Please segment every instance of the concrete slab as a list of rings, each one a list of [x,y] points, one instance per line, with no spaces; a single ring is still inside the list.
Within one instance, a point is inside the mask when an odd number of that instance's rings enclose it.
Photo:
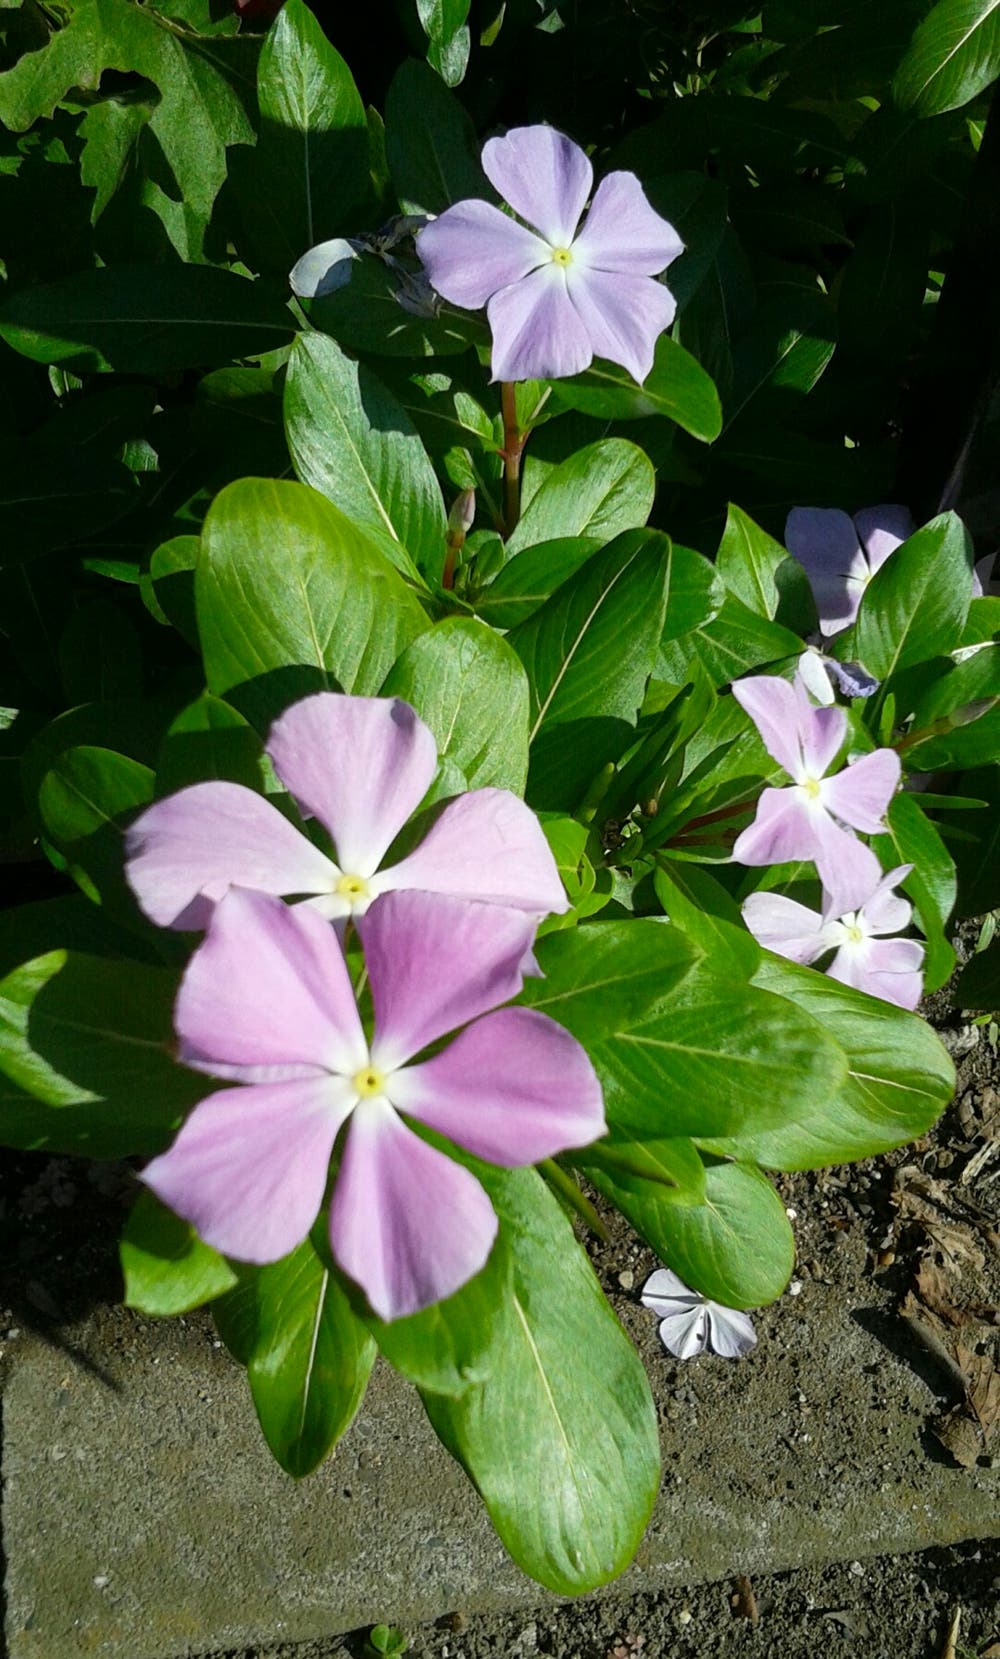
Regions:
[[[547,1598],[507,1559],[470,1487],[429,1430],[416,1395],[385,1368],[377,1370],[361,1415],[329,1464],[298,1486],[274,1466],[256,1428],[243,1375],[213,1341],[211,1322],[202,1315],[158,1325],[119,1309],[99,1309],[81,1329],[63,1332],[59,1347],[32,1335],[15,1344],[3,1402],[3,1510],[9,1659],[166,1659],[329,1636],[381,1618],[411,1625],[458,1608],[468,1612],[539,1606]],[[925,1427],[935,1390],[892,1351],[892,1317],[873,1306],[853,1306],[843,1286],[806,1281],[801,1294],[759,1317],[760,1346],[736,1366],[714,1359],[679,1367],[658,1350],[650,1317],[625,1298],[621,1316],[644,1350],[661,1404],[665,1479],[655,1516],[633,1569],[613,1588],[632,1591],[908,1550],[1000,1533],[1000,1473],[994,1468],[957,1469],[936,1455]]]

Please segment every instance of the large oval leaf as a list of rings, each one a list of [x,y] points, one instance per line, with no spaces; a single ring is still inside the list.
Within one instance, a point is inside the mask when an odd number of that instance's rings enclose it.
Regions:
[[[917,29],[893,80],[893,97],[899,107],[912,110],[922,117],[933,116],[964,105],[995,80],[1000,72],[1000,0],[939,0]]]
[[[655,490],[655,476],[652,464],[641,448],[623,439],[606,439],[580,449],[557,466],[536,491],[506,546],[512,555],[532,545],[557,538],[593,536],[606,543],[623,531],[644,525],[652,507]]]
[[[234,702],[260,730],[294,700],[325,687],[369,696],[378,691],[397,655],[430,624],[418,600],[383,554],[334,506],[305,485],[273,480],[242,480],[222,490],[206,517],[196,577],[196,608],[209,690]]]
[[[961,520],[953,513],[943,514],[913,534],[876,572],[862,597],[851,649],[874,675],[885,683],[902,670],[948,652],[959,644],[972,596],[972,542]]]
[[[483,1177],[513,1246],[513,1285],[494,1339],[497,1360],[487,1380],[456,1399],[424,1393],[423,1400],[433,1427],[481,1492],[497,1532],[517,1563],[540,1583],[559,1594],[578,1594],[609,1581],[627,1565],[639,1543],[655,1498],[659,1466],[655,1411],[643,1367],[603,1297],[590,1265],[556,1199],[534,1171],[511,1171]]]

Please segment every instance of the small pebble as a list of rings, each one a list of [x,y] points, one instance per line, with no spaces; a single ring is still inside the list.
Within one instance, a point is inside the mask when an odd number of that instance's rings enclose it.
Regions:
[[[865,1576],[865,1568],[860,1562],[855,1560],[850,1563],[849,1568],[849,1572],[855,1577],[860,1578]]]
[[[105,1574],[101,1574],[94,1577],[92,1581],[95,1588],[102,1589],[106,1587],[110,1581],[110,1575]]]
[[[788,1286],[788,1294],[792,1296],[798,1296],[801,1292],[803,1287],[801,1279],[792,1279]]]
[[[618,1282],[623,1289],[628,1290],[632,1289],[635,1281],[635,1277],[634,1273],[631,1269],[627,1269],[618,1274]]]

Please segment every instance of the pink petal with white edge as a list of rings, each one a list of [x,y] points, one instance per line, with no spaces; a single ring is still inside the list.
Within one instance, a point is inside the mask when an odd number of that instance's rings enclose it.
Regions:
[[[602,1092],[591,1063],[581,1045],[553,1020],[533,1010],[514,1008],[486,1015],[461,1033],[440,1054],[422,1064],[395,1072],[388,1089],[393,1104],[486,1161],[513,1168],[529,1165],[568,1149],[586,1146],[606,1132]]]
[[[912,919],[912,905],[894,889],[912,872],[913,864],[904,864],[888,872],[879,883],[870,898],[866,899],[862,907],[865,923],[873,934],[891,934],[899,932],[909,926]]]
[[[825,916],[827,920],[857,911],[866,897],[872,893],[881,878],[881,866],[874,852],[852,832],[841,827],[824,811],[816,816],[817,850],[814,856],[818,874],[825,890],[826,900]]]
[[[919,1003],[923,988],[922,968],[925,950],[916,940],[898,940],[868,940],[863,948],[845,948],[837,953],[827,972],[835,980],[912,1011]]]
[[[716,1355],[730,1359],[742,1357],[756,1346],[757,1339],[750,1318],[740,1310],[722,1307],[718,1304],[710,1303],[708,1308],[709,1346]]]
[[[377,899],[357,924],[364,951],[375,1011],[375,1030],[371,1061],[381,1071],[393,1071],[433,1041],[516,996],[523,983],[523,961],[534,939],[535,921],[526,913],[505,907],[416,892],[398,892]]]
[[[551,262],[492,296],[486,310],[493,338],[491,361],[492,381],[510,381],[533,378],[564,378],[585,370],[594,356],[589,334],[568,293],[564,267]]]
[[[362,1287],[375,1314],[387,1321],[412,1314],[453,1294],[485,1265],[498,1230],[497,1218],[485,1191],[467,1170],[421,1140],[403,1124],[386,1100],[375,1097],[357,1106],[348,1132],[331,1205],[330,1242],[337,1264]]]
[[[553,247],[569,247],[593,184],[593,168],[584,151],[564,134],[549,126],[541,124],[509,130],[506,136],[490,139],[482,150],[482,166],[488,178],[500,194],[526,222],[539,231]]]
[[[820,797],[824,806],[839,819],[862,833],[871,834],[885,833],[884,814],[901,778],[901,763],[897,752],[889,749],[880,749],[863,756],[834,776],[822,780]]]
[[[664,285],[651,277],[606,272],[578,263],[575,259],[565,272],[569,296],[586,329],[594,355],[622,365],[640,385],[652,370],[656,340],[672,323],[676,310],[675,298]]]
[[[277,895],[312,894],[330,891],[337,879],[336,867],[270,802],[252,789],[230,782],[204,782],[182,790],[150,806],[126,831],[126,876],[145,914],[157,924],[187,930],[206,926],[215,904],[234,884]]]
[[[870,570],[874,574],[894,551],[914,533],[915,527],[911,514],[906,507],[898,504],[885,504],[859,511],[854,517],[854,524],[861,544],[866,554]]]
[[[451,303],[470,309],[480,309],[497,290],[518,281],[551,257],[548,244],[494,206],[481,200],[467,200],[452,206],[418,232],[416,247],[433,288]]]
[[[791,553],[804,567],[814,595],[822,633],[827,636],[835,634],[852,623],[857,613],[869,568],[853,522],[848,514],[838,509],[796,507],[791,510],[786,520],[785,543]]]
[[[684,251],[684,245],[673,226],[652,208],[636,176],[626,170],[607,174],[597,188],[583,228],[573,244],[573,260],[602,271],[627,273],[638,276],[655,276]]]
[[[175,1026],[181,1041],[181,1059],[209,1072],[216,1061],[226,1068],[222,1075],[234,1075],[234,1066],[250,1078],[260,1069],[297,1064],[352,1074],[367,1062],[367,1049],[342,948],[331,926],[306,906],[291,908],[269,895],[234,888],[216,907],[205,939],[193,955],[182,980],[175,1007]]]
[[[732,851],[733,860],[754,867],[794,861],[812,861],[816,856],[819,844],[818,827],[826,815],[809,807],[803,800],[799,790],[795,787],[783,789],[766,788],[760,796],[755,819],[737,838]]]
[[[537,915],[564,912],[570,908],[554,858],[534,813],[512,792],[497,788],[482,788],[458,797],[446,806],[418,847],[405,860],[380,872],[374,887],[378,893],[406,889],[440,893],[527,910]]]
[[[802,776],[802,747],[806,732],[805,728],[812,711],[803,691],[777,676],[759,675],[738,680],[732,684],[732,695],[754,723],[770,755],[788,774],[797,780]]]
[[[437,753],[434,737],[409,704],[397,699],[361,697],[321,692],[292,705],[272,726],[265,747],[282,782],[307,814],[317,819],[332,837],[341,870],[366,878],[376,870],[387,849],[427,791],[436,769]]]
[[[310,1080],[246,1086],[215,1093],[195,1107],[170,1149],[147,1165],[140,1178],[167,1205],[194,1226],[200,1237],[214,1248],[242,1262],[265,1263],[280,1259],[307,1237],[322,1203],[334,1139],[357,1097],[343,1079],[324,1077]]]
[[[829,946],[823,917],[811,909],[781,894],[758,891],[750,895],[741,907],[744,920],[753,937],[765,948],[790,960],[805,965],[815,962]]]

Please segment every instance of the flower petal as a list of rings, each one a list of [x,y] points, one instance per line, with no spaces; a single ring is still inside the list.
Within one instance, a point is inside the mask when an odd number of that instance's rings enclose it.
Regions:
[[[869,570],[854,524],[846,513],[838,509],[805,508],[797,507],[791,510],[786,521],[785,543],[791,553],[804,566],[811,585],[823,634],[829,636],[850,625],[856,616]]]
[[[867,834],[885,833],[884,814],[900,780],[901,764],[898,754],[891,749],[879,749],[864,756],[835,775],[823,779],[820,786],[823,805],[839,819],[853,828]]]
[[[746,1313],[711,1302],[708,1306],[708,1340],[711,1350],[722,1358],[740,1358],[755,1347],[757,1339],[751,1321]]]
[[[522,218],[540,232],[553,247],[570,247],[593,183],[593,168],[584,151],[564,134],[545,124],[510,129],[506,136],[490,139],[482,150],[482,166],[491,183]]]
[[[912,906],[896,889],[913,869],[913,864],[904,864],[886,873],[870,897],[866,899],[862,907],[864,921],[872,934],[881,935],[897,933],[909,926],[912,919]]]
[[[335,1261],[363,1289],[374,1312],[386,1321],[414,1313],[454,1293],[485,1265],[498,1230],[498,1221],[485,1191],[466,1169],[425,1143],[405,1127],[388,1102],[377,1098],[361,1102],[351,1119],[331,1206],[330,1237]]]
[[[310,894],[330,891],[339,876],[335,866],[263,796],[248,787],[228,782],[207,782],[193,785],[152,804],[126,831],[126,876],[145,914],[159,925],[189,930],[206,926],[214,905],[234,884],[277,895]]]
[[[418,847],[398,864],[381,871],[373,885],[377,892],[406,889],[441,893],[530,911],[535,914],[563,913],[570,908],[554,858],[534,813],[512,792],[497,788],[482,788],[458,797],[446,806]]]
[[[574,261],[603,271],[627,273],[638,276],[653,276],[660,272],[684,251],[684,245],[673,226],[652,208],[636,176],[628,171],[617,171],[606,175],[597,188],[584,225],[572,248]]]
[[[703,1353],[708,1333],[708,1307],[702,1301],[698,1306],[669,1315],[660,1322],[658,1334],[665,1348],[678,1359],[689,1359]]]
[[[817,849],[814,855],[817,870],[825,891],[825,918],[839,917],[858,910],[866,897],[871,894],[881,878],[881,867],[875,853],[852,832],[843,828],[826,812],[819,812],[815,819]]]
[[[640,385],[652,370],[656,340],[672,324],[677,303],[667,287],[652,277],[607,272],[578,264],[575,259],[565,272],[569,296],[584,325],[594,354],[623,366]]]
[[[923,989],[922,968],[925,948],[915,940],[866,940],[864,949],[843,949],[839,951],[827,971],[832,978],[911,1011],[919,1004]]]
[[[568,293],[564,267],[551,262],[492,296],[486,310],[493,338],[491,365],[493,381],[510,381],[534,378],[560,378],[573,375],[588,367],[593,355],[589,334]]]
[[[742,913],[749,931],[763,947],[799,964],[812,964],[830,947],[823,916],[809,908],[781,894],[766,892],[758,892],[750,895],[742,906]]]
[[[477,904],[462,899],[403,891],[378,898],[357,924],[363,945],[375,1009],[375,1032],[371,1060],[380,1070],[393,1071],[439,1037],[511,999],[523,985],[523,960],[533,941],[536,923],[528,914],[505,906]]]
[[[268,1068],[297,1063],[352,1075],[367,1062],[367,1049],[344,956],[333,928],[307,907],[289,907],[270,895],[234,888],[217,905],[205,939],[193,955],[182,980],[175,1007],[175,1026],[181,1041],[181,1059],[209,1072],[216,1061],[226,1068],[222,1075],[234,1075],[232,1068]]]
[[[805,721],[811,713],[807,699],[792,684],[774,675],[748,676],[733,683],[732,695],[752,720],[772,758],[798,782],[802,774],[802,751]]]
[[[830,675],[827,670],[827,659],[814,646],[807,646],[798,659],[796,666],[796,675],[812,699],[820,706],[833,706],[835,702],[835,691]]]
[[[700,1293],[692,1290],[671,1269],[661,1268],[654,1271],[646,1281],[641,1292],[641,1303],[663,1318],[672,1313],[703,1305],[705,1300]]]
[[[832,706],[812,708],[802,722],[802,754],[806,775],[818,781],[824,777],[843,743],[847,726],[847,718],[844,709]]]
[[[606,1132],[602,1090],[583,1047],[551,1018],[529,1009],[513,1008],[486,1015],[457,1036],[441,1053],[424,1063],[395,1072],[388,1090],[393,1105],[442,1133],[477,1157],[510,1168],[528,1165],[574,1147],[584,1147]]]
[[[314,1079],[239,1087],[214,1093],[195,1107],[169,1150],[148,1164],[140,1177],[162,1201],[191,1223],[205,1243],[238,1260],[263,1264],[280,1259],[307,1237],[322,1202],[335,1135],[357,1098],[344,1080],[325,1076]]]
[[[312,247],[299,258],[289,275],[290,288],[298,298],[310,299],[327,295],[348,284],[353,274],[353,264],[360,256],[350,241],[343,238],[335,238]]]
[[[858,538],[866,554],[870,571],[874,574],[894,551],[914,533],[915,527],[911,514],[906,507],[898,504],[884,504],[860,511],[853,517]]]
[[[265,747],[282,782],[308,815],[315,817],[332,836],[341,870],[364,878],[374,873],[388,847],[425,794],[434,774],[437,756],[433,736],[409,704],[397,699],[359,697],[321,691],[291,706],[272,726]]]
[[[468,199],[449,208],[419,231],[416,246],[432,287],[451,303],[470,309],[480,309],[495,292],[525,277],[531,271],[551,260],[551,250],[545,242],[490,203]]]
[[[781,789],[765,788],[759,800],[755,820],[737,837],[732,854],[734,860],[752,867],[792,861],[814,860],[818,847],[817,824],[828,815],[810,808],[803,800],[798,787]]]

